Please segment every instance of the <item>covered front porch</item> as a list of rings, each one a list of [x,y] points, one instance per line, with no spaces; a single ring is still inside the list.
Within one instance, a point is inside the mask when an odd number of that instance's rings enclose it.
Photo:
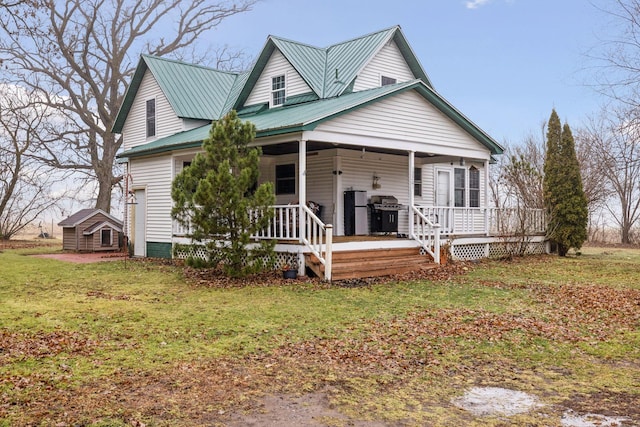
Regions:
[[[408,253],[397,252],[404,249],[416,249],[424,258],[424,263],[440,264],[443,245],[450,256],[459,259],[475,259],[492,256],[504,256],[510,251],[509,246],[523,246],[523,252],[540,253],[546,251],[545,235],[546,224],[543,210],[523,210],[512,208],[451,208],[414,205],[398,212],[398,217],[413,225],[411,233],[375,233],[347,236],[334,234],[334,227],[330,224],[325,224],[307,205],[290,204],[273,206],[275,214],[269,226],[252,238],[257,239],[277,239],[276,250],[280,264],[297,264],[299,275],[305,275],[307,265],[318,275],[327,280],[338,279],[333,274],[335,254],[348,253],[361,252],[360,263],[372,257],[372,251],[380,251],[392,257],[399,253],[406,260]],[[174,222],[173,243],[188,243],[189,230]],[[386,274],[393,274],[405,265],[398,265],[399,260],[391,259]],[[373,273],[370,266],[369,273]]]
[[[528,241],[542,240],[546,225],[543,211],[489,208],[489,168],[492,152],[478,147],[462,147],[433,145],[402,140],[402,144],[370,137],[365,139],[345,135],[302,131],[297,140],[291,140],[291,135],[260,138],[254,143],[262,148],[260,182],[271,181],[274,185],[277,204],[273,207],[275,215],[269,226],[253,237],[257,239],[273,239],[278,242],[276,249],[281,264],[296,264],[300,275],[305,275],[307,265],[317,274],[327,280],[337,279],[333,272],[336,254],[343,255],[348,251],[386,251],[390,254],[399,249],[415,249],[425,263],[439,264],[443,244],[454,257],[464,258],[488,256],[491,252],[489,245],[512,240],[517,236]],[[397,200],[397,210],[391,218],[392,227],[381,229],[375,225],[372,200],[387,195]],[[348,218],[347,196],[348,192],[359,192],[363,197],[359,204],[360,226],[353,227]],[[184,243],[189,231],[173,225],[173,243]],[[456,256],[455,246],[460,242],[476,246],[465,256]],[[190,160],[189,153],[174,157],[176,171]],[[361,263],[373,256],[373,252],[361,252]]]

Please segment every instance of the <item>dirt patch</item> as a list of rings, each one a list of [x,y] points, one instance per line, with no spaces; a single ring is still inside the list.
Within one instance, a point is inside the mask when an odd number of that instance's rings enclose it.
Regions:
[[[98,252],[94,253],[79,253],[70,252],[66,253],[46,254],[31,255],[40,258],[53,259],[65,262],[76,263],[90,263],[112,261],[121,261],[128,257],[126,255],[120,252],[114,252],[102,253]]]
[[[273,395],[264,397],[260,402],[257,410],[247,414],[234,414],[226,424],[230,427],[258,426],[263,427],[305,427],[328,426],[340,426],[345,425],[357,427],[385,427],[390,425],[381,422],[352,420],[333,408],[325,394],[317,392],[305,394],[300,396],[284,395]]]

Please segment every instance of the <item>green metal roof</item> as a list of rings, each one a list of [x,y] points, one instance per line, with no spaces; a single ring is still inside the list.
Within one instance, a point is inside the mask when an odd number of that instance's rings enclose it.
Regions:
[[[324,89],[323,94],[324,97],[330,97],[339,95],[344,92],[345,88],[356,78],[358,73],[370,60],[374,55],[392,36],[394,32],[399,30],[398,26],[388,29],[367,35],[348,41],[331,46],[327,50],[327,54]]]
[[[233,95],[235,89],[236,97],[240,90],[235,87],[245,82],[245,76],[163,58],[146,55],[142,55],[139,63],[114,124],[113,132],[120,133],[145,73],[149,69],[178,117],[196,119],[210,120],[222,117],[229,109],[227,104],[231,105],[235,99],[229,100]]]
[[[250,72],[241,74],[220,71],[205,67],[147,55],[142,55],[113,127],[113,132],[120,133],[146,71],[150,70],[178,117],[205,120],[217,120],[232,109],[240,110],[260,76],[275,49],[280,51],[320,99],[330,98],[350,92],[357,75],[384,45],[390,39],[394,40],[416,78],[422,80],[427,86],[431,86],[429,79],[407,42],[399,26],[396,26],[324,48],[319,48],[278,37],[270,36]]]
[[[304,44],[272,36],[270,39],[316,94],[318,97],[322,97],[323,92],[324,74],[326,55],[325,50]]]
[[[256,113],[239,115],[241,119],[251,121],[257,128],[257,138],[306,130],[313,130],[318,124],[370,104],[409,90],[415,90],[442,112],[490,150],[492,154],[499,154],[503,151],[499,144],[464,116],[443,98],[421,80],[416,80],[347,94],[337,97],[273,109],[262,110]],[[118,157],[134,157],[159,153],[177,149],[192,148],[200,146],[203,140],[209,136],[210,124],[198,128],[176,134],[142,145],[133,148],[123,153]]]
[[[415,77],[423,81],[427,85],[431,87],[431,83],[420,63],[407,42],[399,26],[389,28],[324,48],[319,48],[293,41],[273,36],[269,37],[265,46],[257,59],[244,87],[238,97],[234,108],[239,109],[246,100],[260,77],[273,52],[277,48],[316,94],[320,98],[329,98],[349,92],[357,75],[389,40],[395,41],[404,58]]]

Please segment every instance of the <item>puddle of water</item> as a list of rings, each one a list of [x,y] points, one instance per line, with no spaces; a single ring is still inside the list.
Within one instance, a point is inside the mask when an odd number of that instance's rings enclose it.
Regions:
[[[631,419],[624,417],[618,417],[606,416],[598,414],[586,414],[580,415],[571,410],[565,411],[561,420],[561,425],[564,427],[612,427],[626,425],[622,423],[626,423],[631,422]]]
[[[462,396],[452,401],[455,405],[472,413],[477,416],[500,415],[509,416],[527,412],[539,406],[538,399],[534,396],[523,392],[495,387],[473,387]]]

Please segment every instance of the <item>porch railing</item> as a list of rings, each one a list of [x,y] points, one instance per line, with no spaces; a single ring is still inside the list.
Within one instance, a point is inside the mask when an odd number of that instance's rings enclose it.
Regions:
[[[269,225],[264,229],[258,232],[253,238],[262,239],[295,240],[299,240],[299,205],[274,205],[274,216],[271,220]]]
[[[431,224],[440,224],[440,233],[447,236],[458,235],[486,235],[495,236],[519,234],[543,234],[546,229],[546,219],[544,209],[493,208],[474,208],[419,206],[414,206]]]
[[[544,234],[546,231],[546,213],[544,209],[505,208],[493,208],[489,210],[489,217],[488,221],[489,227],[488,234],[495,236],[504,236],[517,234],[525,235]]]
[[[425,213],[425,208],[418,206],[411,206],[410,215],[411,216],[410,220],[413,221],[413,232],[411,237],[415,240],[418,241],[423,248],[434,260],[435,264],[440,264],[440,224],[432,222],[431,218],[435,218],[432,216],[426,216],[431,214],[429,213]]]
[[[259,239],[271,239],[301,241],[320,262],[324,267],[324,276],[325,280],[331,280],[332,268],[332,251],[333,229],[332,224],[324,224],[310,208],[305,205],[302,206],[303,214],[303,232],[300,236],[300,224],[299,213],[300,205],[278,205],[274,206],[275,214],[268,226],[252,237]]]

